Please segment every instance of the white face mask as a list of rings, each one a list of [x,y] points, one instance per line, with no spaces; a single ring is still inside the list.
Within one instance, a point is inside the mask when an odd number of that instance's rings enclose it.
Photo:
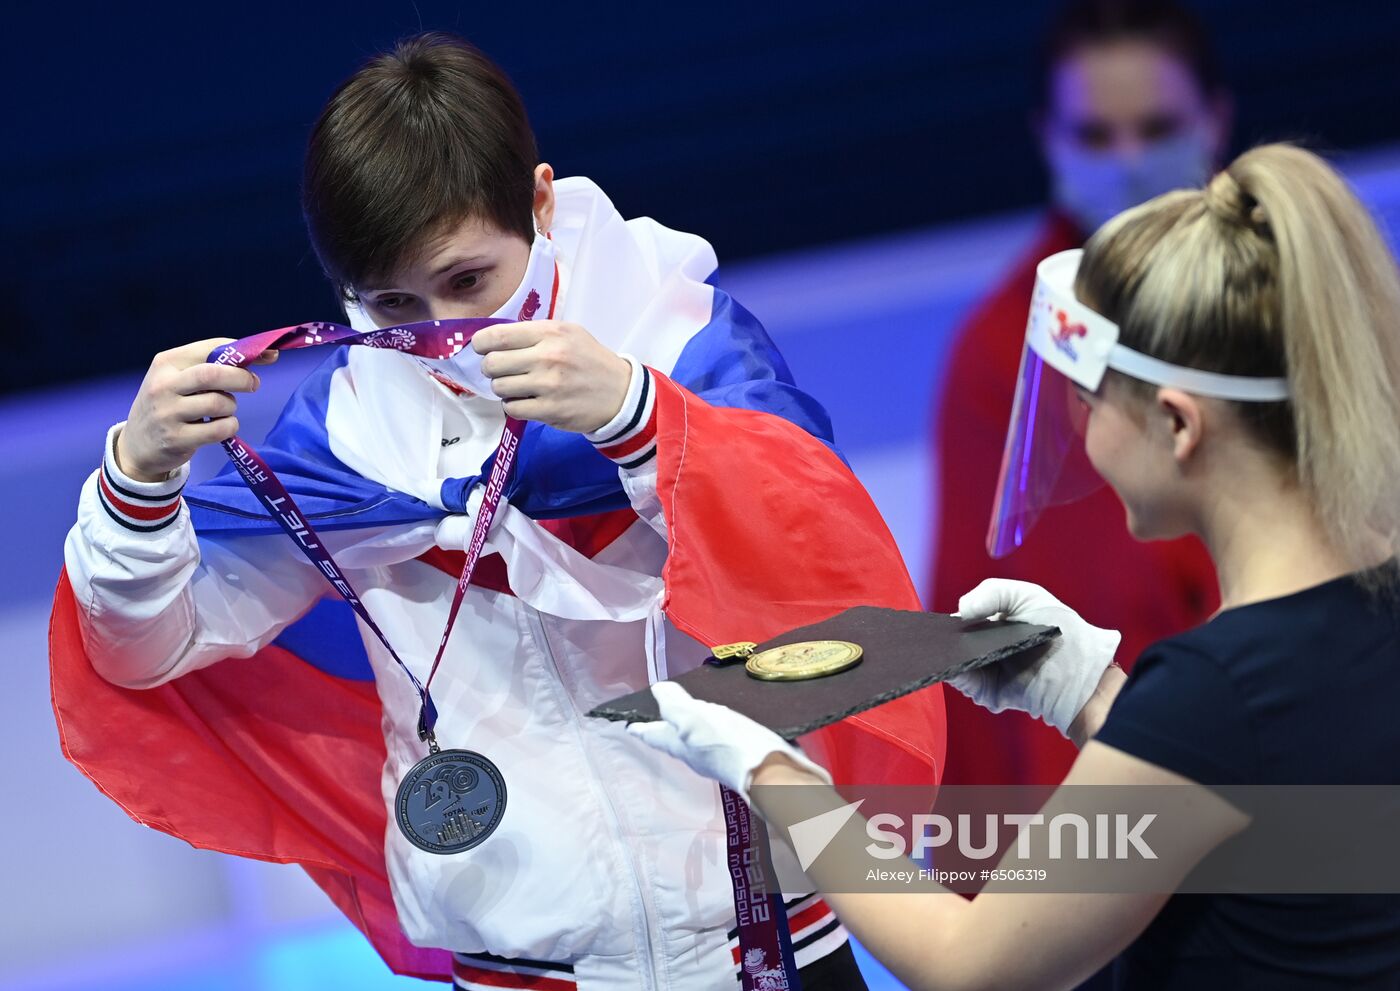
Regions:
[[[1119,213],[1168,191],[1184,188],[1198,188],[1208,176],[1212,160],[1210,144],[1203,128],[1197,127],[1157,141],[1145,147],[1138,156],[1128,157],[1119,152],[1086,150],[1071,141],[1053,138],[1049,144],[1048,156],[1053,178],[1053,198],[1056,205],[1071,217],[1085,234],[1089,234]]]
[[[537,233],[531,248],[525,272],[517,289],[505,303],[489,316],[495,318],[521,321],[548,317],[552,306],[557,254],[554,243],[547,236]],[[469,345],[449,359],[416,358],[421,364],[465,386],[479,395],[493,396],[490,381],[480,370],[481,357]],[[378,326],[356,302],[346,302],[345,307],[350,326],[359,331],[373,331]]]
[[[525,272],[520,284],[510,298],[490,316],[519,321],[548,317],[552,301],[557,253],[554,242],[546,235],[537,233],[532,244]]]

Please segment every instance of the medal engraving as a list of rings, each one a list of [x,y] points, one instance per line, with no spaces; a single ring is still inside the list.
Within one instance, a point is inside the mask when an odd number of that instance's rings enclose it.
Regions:
[[[748,658],[745,665],[748,674],[756,679],[774,681],[796,681],[824,677],[847,669],[859,663],[864,650],[855,643],[831,640],[791,644],[760,652]]]
[[[433,753],[413,767],[400,783],[395,802],[395,815],[399,828],[414,845],[428,852],[439,854],[459,853],[473,848],[488,838],[500,823],[506,807],[507,795],[504,780],[498,768],[483,755],[467,750],[445,750]]]

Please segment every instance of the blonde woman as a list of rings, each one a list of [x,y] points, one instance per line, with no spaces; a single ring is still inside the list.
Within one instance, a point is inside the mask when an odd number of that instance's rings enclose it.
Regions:
[[[1395,568],[1400,462],[1400,288],[1394,263],[1368,215],[1336,173],[1314,154],[1276,144],[1245,153],[1200,191],[1171,192],[1114,218],[1083,249],[1044,262],[1028,343],[1022,387],[1012,430],[992,538],[1013,541],[1032,524],[1047,492],[1034,482],[1062,474],[1030,445],[1053,435],[1044,397],[1074,395],[1087,407],[1084,443],[1088,459],[1123,501],[1134,536],[1147,541],[1195,533],[1206,543],[1218,571],[1222,608],[1208,623],[1147,648],[1129,678],[1111,664],[1118,637],[1091,627],[1037,586],[992,580],[962,598],[961,613],[1057,623],[1067,636],[1029,670],[997,669],[957,685],[994,712],[1013,707],[1044,719],[1083,745],[1065,785],[1192,785],[1198,813],[1163,867],[1170,892],[1210,852],[1251,827],[1252,817],[1216,789],[1239,784],[1400,784],[1400,621]],[[1118,986],[1140,988],[1400,987],[1400,896],[985,893],[970,901],[950,892],[827,895],[850,930],[912,988],[1068,988],[1114,958]],[[632,727],[638,735],[730,786],[819,782],[821,772],[781,740],[732,712],[691,698],[677,685],[655,688],[665,721]],[[784,827],[782,802],[752,792],[761,812]]]

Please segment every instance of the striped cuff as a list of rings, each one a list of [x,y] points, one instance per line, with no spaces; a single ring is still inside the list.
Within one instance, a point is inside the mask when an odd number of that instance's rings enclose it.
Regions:
[[[113,521],[127,530],[143,533],[153,533],[163,530],[176,521],[182,503],[181,493],[189,474],[189,468],[186,464],[161,482],[138,482],[128,477],[117,467],[115,451],[116,440],[125,423],[114,425],[108,432],[103,463],[97,475],[97,493],[102,508]]]
[[[656,454],[656,412],[654,378],[649,369],[630,355],[622,355],[632,365],[632,375],[627,394],[620,411],[613,420],[598,430],[585,436],[605,456],[624,469],[631,470],[639,468],[651,461]]]
[[[848,941],[848,933],[827,904],[818,893],[785,900],[794,955],[794,961],[799,969],[807,967],[838,949]],[[741,958],[737,927],[728,931],[730,953],[737,966]]]
[[[571,965],[519,958],[507,958],[487,953],[453,953],[453,987],[462,991],[499,991],[504,988],[537,991],[576,991],[578,985]]]

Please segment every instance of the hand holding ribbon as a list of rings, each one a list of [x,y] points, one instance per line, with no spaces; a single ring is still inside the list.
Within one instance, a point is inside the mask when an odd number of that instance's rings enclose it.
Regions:
[[[624,403],[633,371],[629,362],[597,341],[584,327],[574,323],[545,319],[488,329],[472,338],[472,348],[483,356],[480,367],[496,396],[503,400],[506,415],[541,422],[569,432],[590,433],[611,422]]]
[[[465,564],[428,679],[420,681],[405,664],[374,621],[309,522],[275,474],[246,442],[232,435],[222,441],[232,463],[265,508],[376,635],[415,686],[421,701],[419,735],[435,749],[434,728],[437,716],[430,694],[430,685],[441,659],[511,470],[524,424],[508,416],[502,439],[495,456],[484,499],[475,522]],[[332,344],[386,348],[432,359],[449,359],[467,346],[477,332],[491,325],[509,322],[498,318],[482,318],[420,322],[363,332],[335,323],[315,322],[263,332],[217,347],[207,358],[209,365],[239,368],[255,362],[269,350],[290,350]]]
[[[186,345],[156,354],[137,393],[116,443],[117,464],[129,477],[142,482],[161,481],[190,460],[197,448],[229,439],[238,431],[234,393],[254,393],[260,385],[257,374],[244,368],[209,365],[206,359],[211,350],[236,342],[226,338],[215,338]],[[277,359],[278,351],[265,349],[251,364],[267,364]]]

